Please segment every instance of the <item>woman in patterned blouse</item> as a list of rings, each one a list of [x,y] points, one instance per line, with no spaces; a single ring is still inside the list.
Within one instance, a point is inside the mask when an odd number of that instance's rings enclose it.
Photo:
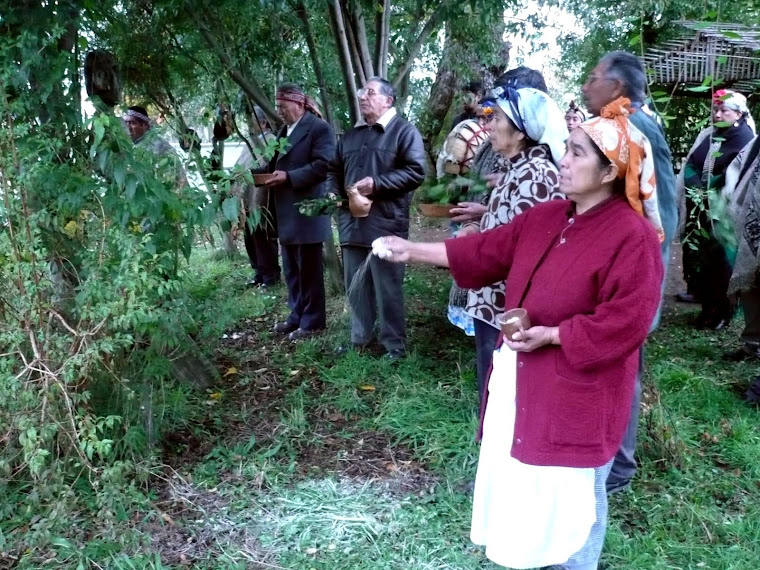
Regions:
[[[514,217],[538,203],[564,198],[558,189],[558,176],[557,165],[564,151],[564,142],[568,135],[562,112],[547,94],[532,88],[497,88],[494,92],[496,100],[492,119],[488,126],[492,146],[503,158],[502,177],[492,190],[487,208],[480,221],[465,225],[456,235],[462,236],[489,230],[510,222]],[[466,311],[474,319],[477,360],[477,382],[479,394],[481,398],[499,332],[496,317],[504,311],[505,288],[502,282],[468,292]]]

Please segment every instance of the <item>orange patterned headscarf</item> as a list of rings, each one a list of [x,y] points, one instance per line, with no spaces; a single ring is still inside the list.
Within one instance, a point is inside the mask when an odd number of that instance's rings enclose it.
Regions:
[[[647,137],[627,119],[634,111],[630,106],[630,99],[621,97],[602,108],[600,115],[583,123],[579,126],[610,161],[618,167],[618,177],[625,180],[625,193],[629,203],[634,210],[648,219],[656,229],[661,242],[664,241],[664,232],[658,208],[653,153]]]

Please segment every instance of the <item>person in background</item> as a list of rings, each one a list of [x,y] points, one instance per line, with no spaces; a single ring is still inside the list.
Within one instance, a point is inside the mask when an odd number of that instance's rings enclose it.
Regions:
[[[493,118],[493,103],[490,99],[479,103],[476,113],[476,119],[478,123],[482,128],[486,128]]]
[[[742,346],[735,351],[724,353],[723,358],[730,361],[751,360],[755,362],[760,356],[760,289],[758,278],[760,269],[760,136],[756,136],[732,163],[726,176],[728,191],[727,197],[732,204],[731,211],[738,243],[737,252],[729,285],[729,295],[739,295],[744,314],[745,326],[741,334]],[[748,402],[760,405],[760,376],[756,376],[751,381],[745,397]]]
[[[565,115],[565,122],[569,132],[577,127],[586,120],[586,116],[582,109],[576,105],[575,101],[571,101]]]
[[[515,89],[530,87],[548,94],[548,90],[543,75],[538,71],[524,66],[520,66],[509,70],[497,78],[494,84],[494,88],[503,88],[510,87]],[[471,166],[471,170],[483,178],[490,179],[491,187],[495,184],[495,180],[500,176],[499,172],[504,166],[504,160],[501,154],[493,150],[492,145],[487,141],[480,146]],[[468,208],[466,203],[459,203],[461,210],[457,210],[452,221],[463,222],[480,219],[485,210],[476,207]],[[491,92],[479,102],[481,106],[489,105],[493,108],[495,99]]]
[[[130,106],[121,118],[136,149],[141,149],[159,158],[170,158],[172,163],[169,169],[160,169],[166,176],[171,177],[173,183],[178,190],[187,185],[186,174],[179,158],[170,143],[161,137],[157,130],[152,128],[151,121],[145,108],[141,106]]]
[[[760,356],[760,285],[757,278],[760,268],[758,256],[758,236],[760,236],[760,186],[758,182],[760,175],[760,136],[755,136],[753,140],[746,146],[732,162],[726,172],[726,184],[722,193],[729,203],[729,209],[737,241],[737,254],[734,263],[728,291],[729,295],[738,295],[742,308],[745,325],[740,337],[742,343],[740,347],[722,355],[723,360],[737,362],[747,360],[756,361]],[[760,375],[753,382],[747,397],[754,403],[760,402]]]
[[[478,177],[486,179],[491,190],[503,179],[508,162],[502,154],[494,149],[489,138],[480,146],[471,166],[471,172]],[[447,311],[448,318],[451,323],[461,329],[469,336],[475,336],[475,320],[467,311],[469,292],[459,287],[456,282],[452,282]],[[542,73],[524,66],[519,66],[506,72],[495,81],[495,89],[503,89],[509,87],[516,90],[521,88],[529,87],[548,93]],[[483,216],[488,210],[488,204],[491,197],[490,193],[486,193],[477,201],[471,199],[460,202],[451,210],[452,222],[460,224],[475,222],[479,223]],[[483,124],[488,127],[493,119],[496,105],[496,97],[490,92],[480,103],[478,113],[484,115]],[[488,364],[476,357],[476,376],[479,395],[482,395],[482,377],[480,371]]]
[[[664,130],[656,119],[644,106],[646,87],[646,74],[640,61],[635,55],[616,50],[603,56],[591,73],[582,88],[583,97],[588,111],[594,115],[599,115],[603,107],[621,96],[629,99],[632,113],[628,119],[646,138],[651,148],[656,178],[657,205],[664,235],[661,247],[663,269],[667,270],[670,254],[670,245],[675,237],[678,221],[678,215],[671,153],[664,136]],[[607,483],[607,491],[611,493],[627,489],[637,467],[634,455],[636,443],[641,391],[641,377],[643,373],[643,349],[628,426],[620,448],[615,458]],[[652,324],[654,330],[659,320],[659,309]]]
[[[484,192],[480,195],[469,193],[452,209],[451,214],[450,230],[454,236],[463,223],[479,219],[486,212],[489,196],[489,192]],[[468,291],[457,286],[455,282],[452,282],[449,294],[449,302],[447,308],[447,317],[450,323],[459,328],[468,336],[475,337],[475,327],[474,320],[466,311]],[[486,139],[477,150],[475,156],[482,159],[475,164],[475,158],[471,164],[469,176],[478,179],[484,179],[488,176],[492,175],[495,163],[493,159],[483,160],[481,150],[485,145],[489,149],[487,156],[501,156],[493,150],[489,139]],[[479,102],[477,113],[477,119],[480,126],[487,132],[494,115],[494,107],[495,103],[491,98]]]
[[[329,164],[335,153],[335,137],[332,128],[323,120],[313,100],[296,84],[286,83],[279,86],[276,93],[276,108],[284,124],[277,136],[289,140],[285,152],[275,154],[266,170],[273,175],[266,183],[274,197],[278,236],[280,242],[290,313],[286,320],[273,325],[275,333],[288,334],[291,341],[306,339],[326,327],[326,316],[322,245],[331,230],[330,216],[305,216],[299,212],[298,203],[305,199],[323,198],[326,194],[324,184]]]
[[[734,312],[734,307],[727,294],[735,251],[727,249],[726,236],[721,236],[721,226],[727,229],[725,216],[714,210],[720,205],[708,195],[712,191],[716,199],[725,186],[725,173],[731,163],[754,136],[754,131],[748,122],[749,113],[745,96],[730,90],[720,90],[715,92],[713,99],[713,125],[709,126],[699,134],[687,157],[677,181],[677,191],[680,198],[685,204],[685,214],[683,260],[683,269],[688,293],[692,293],[702,309],[695,322],[698,327],[719,330],[729,325]],[[744,354],[736,353],[736,357],[741,358]]]
[[[482,83],[478,81],[470,81],[462,91],[462,112],[454,118],[451,129],[455,127],[460,123],[466,120],[476,120],[478,103],[481,97]]]
[[[173,152],[171,145],[158,135],[156,131],[153,131],[150,119],[145,108],[141,106],[130,106],[122,118],[132,141],[137,146],[148,149],[155,154],[162,155]]]
[[[567,133],[562,120],[562,113],[553,100],[543,92],[532,88],[515,89],[507,87],[495,92],[494,118],[489,125],[491,146],[504,158],[503,174],[491,192],[485,212],[479,220],[465,224],[457,235],[465,235],[488,231],[512,221],[516,216],[539,203],[564,197],[558,190],[557,166],[562,154]],[[499,333],[498,317],[505,309],[505,296],[504,283],[500,281],[468,292],[465,311],[474,321],[478,394],[483,400],[484,388]]]
[[[420,186],[425,176],[426,155],[420,133],[414,126],[399,116],[394,106],[396,94],[392,85],[384,78],[374,77],[368,80],[358,93],[362,119],[341,138],[328,174],[328,191],[345,197],[352,193],[370,201],[369,213],[357,217],[347,206],[339,209],[339,239],[342,248],[346,289],[351,291],[349,298],[351,310],[351,344],[354,349],[366,349],[375,339],[375,321],[379,319],[379,338],[388,359],[395,360],[405,357],[407,344],[403,291],[404,266],[390,263],[370,255],[372,241],[383,234],[408,237],[412,192]],[[359,281],[353,278],[369,256],[367,271]],[[349,347],[339,347],[340,353]]]
[[[248,212],[258,211],[255,224],[252,220],[247,220],[244,229],[244,242],[250,264],[255,276],[247,283],[247,287],[259,287],[268,288],[279,284],[281,272],[279,261],[279,250],[276,223],[276,213],[271,188],[250,186],[245,189],[244,198]],[[257,106],[253,113],[260,131],[258,138],[263,147],[276,138],[263,111]],[[248,149],[244,148],[236,164],[243,164],[255,172],[266,172],[268,166],[262,155],[253,157]]]
[[[280,273],[278,245],[275,230],[274,210],[270,210],[270,189],[250,184],[243,187],[243,198],[247,213],[257,212],[251,220],[246,220],[244,227],[244,242],[249,262],[254,273],[253,278],[247,282],[247,287],[270,287],[280,282]],[[267,167],[267,163],[260,150],[275,138],[268,121],[261,108],[254,107],[253,116],[259,125],[258,146],[254,148],[254,155],[245,145],[236,163],[246,169],[258,171]]]
[[[532,325],[513,334],[512,339],[500,337],[481,410],[481,445],[473,500],[471,540],[484,547],[487,558],[509,568],[596,569],[606,532],[607,508],[605,481],[624,432],[631,407],[641,348],[658,308],[663,275],[653,162],[646,138],[629,122],[630,102],[621,97],[604,108],[601,118],[589,120],[570,134],[565,155],[560,162],[559,187],[569,200],[540,203],[497,229],[440,243],[412,243],[397,237],[383,237],[373,245],[373,251],[387,260],[403,263],[425,263],[448,267],[461,287],[475,288],[505,278],[507,308],[524,307]]]

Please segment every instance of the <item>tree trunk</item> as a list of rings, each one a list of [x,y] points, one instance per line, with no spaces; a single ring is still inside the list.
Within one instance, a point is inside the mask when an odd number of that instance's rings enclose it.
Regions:
[[[375,32],[374,57],[375,67],[374,65],[375,72],[378,76],[380,73],[380,68],[379,64],[380,60],[380,56],[383,46],[383,11],[379,11],[375,10],[374,30]]]
[[[422,117],[420,130],[423,138],[425,149],[431,164],[435,164],[434,147],[435,140],[444,126],[443,122],[454,98],[457,79],[457,75],[452,63],[452,52],[454,48],[450,30],[447,30],[445,43],[443,52],[435,80],[432,87],[426,110]]]
[[[410,78],[410,74],[407,73],[402,81],[398,87],[398,91],[397,100],[399,101],[398,106],[400,108],[404,108],[406,104],[406,100],[409,96]]]
[[[339,0],[330,0],[330,19],[337,46],[347,99],[351,124],[355,123],[361,115],[356,90],[356,86],[355,77],[350,54]]]
[[[390,28],[390,14],[391,0],[383,0],[383,10],[380,18],[379,35],[376,44],[378,48],[376,55],[377,59],[375,67],[379,76],[387,79],[388,67],[388,47]]]
[[[323,243],[323,252],[329,280],[329,288],[330,292],[339,295],[345,293],[343,267],[338,252],[331,227],[330,231],[327,238]]]
[[[364,69],[367,78],[374,76],[375,72],[369,49],[363,12],[362,5],[358,2],[354,4],[354,8],[351,14],[351,19],[354,30],[357,43],[360,51]]]
[[[314,71],[319,88],[319,93],[322,104],[325,120],[332,125],[333,123],[333,117],[323,70],[309,20],[309,16],[303,0],[298,0],[295,8],[298,16],[301,21],[304,35],[309,51]]]
[[[364,72],[363,64],[350,18],[350,17],[346,10],[345,0],[341,0],[343,17],[344,17],[344,29],[346,30],[346,34],[353,65],[356,75],[359,84],[363,85],[366,83],[368,75]]]
[[[437,29],[447,7],[447,2],[441,2],[428,19],[418,36],[408,49],[407,55],[405,60],[397,70],[395,76],[392,81],[393,85],[397,88],[409,73],[415,60],[418,56],[423,45],[430,35]]]

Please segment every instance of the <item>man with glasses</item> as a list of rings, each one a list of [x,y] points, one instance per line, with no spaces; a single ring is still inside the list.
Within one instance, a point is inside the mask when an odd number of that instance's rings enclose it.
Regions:
[[[391,360],[402,358],[406,355],[406,338],[404,304],[402,288],[404,267],[370,255],[372,240],[385,235],[408,237],[411,194],[424,181],[426,157],[421,136],[417,129],[398,115],[394,107],[395,91],[389,81],[373,76],[358,93],[362,119],[342,137],[328,175],[328,189],[346,198],[352,192],[370,200],[369,212],[355,216],[348,207],[339,210],[339,229],[343,258],[346,288],[350,290],[349,300],[351,307],[351,341],[353,348],[361,350],[375,341],[375,321],[379,319],[379,340]],[[366,270],[353,279],[368,258]]]
[[[645,108],[646,75],[641,63],[637,57],[626,52],[616,51],[605,55],[591,72],[582,88],[583,98],[590,113],[598,116],[603,107],[620,97],[627,97],[631,102],[632,108],[637,109],[630,117],[631,123],[642,132],[649,141],[652,148],[656,180],[657,202],[665,236],[662,248],[663,267],[667,270],[669,259],[669,251],[678,223],[678,216],[675,195],[675,181],[670,150],[664,136],[664,132],[654,115]],[[607,492],[611,493],[627,489],[638,465],[634,459],[641,392],[641,376],[643,372],[643,351],[642,347],[639,373],[637,377],[630,419],[620,448],[615,458],[607,483]],[[652,327],[656,326],[659,319],[659,310]]]

